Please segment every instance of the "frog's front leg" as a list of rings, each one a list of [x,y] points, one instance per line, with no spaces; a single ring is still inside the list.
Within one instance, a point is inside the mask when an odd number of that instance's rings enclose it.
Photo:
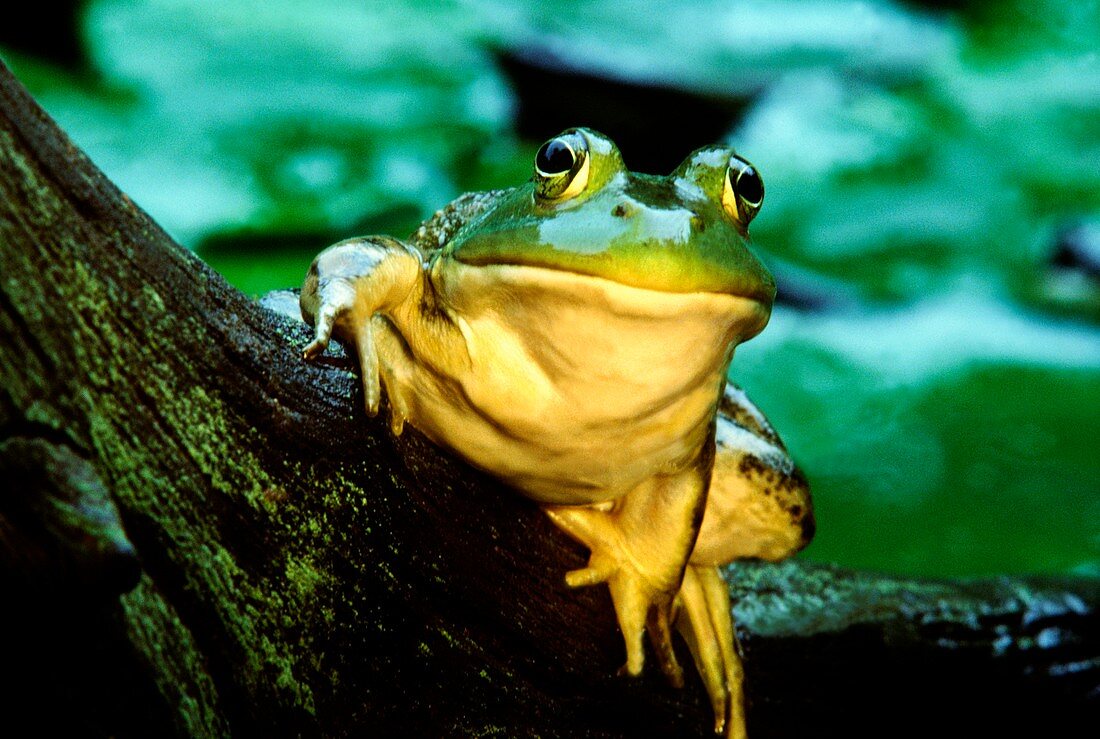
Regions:
[[[302,354],[308,360],[320,355],[334,336],[355,346],[359,357],[366,410],[372,416],[378,413],[382,383],[410,370],[418,356],[465,357],[465,347],[460,333],[442,312],[429,310],[435,297],[424,275],[423,255],[411,245],[388,236],[372,236],[344,241],[327,248],[314,259],[307,274],[300,298],[300,305],[304,319],[315,326],[315,337]],[[399,434],[407,415],[406,404],[392,381],[387,383],[394,432]]]
[[[587,567],[567,573],[566,581],[573,588],[607,582],[626,647],[625,673],[639,675],[644,665],[644,633],[648,631],[663,671],[674,685],[682,686],[682,672],[674,656],[671,640],[672,609],[700,524],[713,457],[713,442],[708,439],[697,459],[688,467],[674,474],[658,475],[645,481],[630,493],[616,500],[610,509],[582,506],[555,506],[545,509],[553,522],[572,537],[588,547],[591,553]]]

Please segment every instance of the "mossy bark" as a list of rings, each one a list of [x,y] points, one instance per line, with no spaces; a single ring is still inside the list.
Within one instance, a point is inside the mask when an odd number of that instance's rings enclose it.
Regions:
[[[711,717],[704,691],[694,674],[683,691],[670,689],[652,669],[637,681],[615,677],[622,649],[606,591],[565,589],[562,574],[584,563],[584,552],[554,529],[534,505],[410,431],[394,439],[383,420],[364,416],[354,363],[337,356],[312,365],[300,360],[308,329],[252,302],[168,236],[105,178],[44,114],[5,69],[0,68],[0,468],[0,585],[6,594],[0,646],[7,655],[0,697],[6,719],[81,735],[648,736],[708,736]],[[1100,586],[1094,581],[926,583],[790,562],[782,566],[742,565],[729,570],[748,676],[749,726],[754,737],[881,735],[883,720],[943,729],[953,709],[965,712],[950,725],[1014,731],[1097,719]]]

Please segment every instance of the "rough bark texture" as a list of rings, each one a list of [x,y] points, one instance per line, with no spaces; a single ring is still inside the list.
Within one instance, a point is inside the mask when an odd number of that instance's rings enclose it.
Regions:
[[[312,366],[300,360],[307,329],[252,302],[165,234],[95,169],[4,70],[0,68],[0,475],[0,585],[4,593],[0,638],[2,721],[31,720],[37,735],[53,730],[79,735],[708,736],[712,716],[697,677],[682,691],[671,690],[652,669],[635,681],[614,676],[623,654],[605,589],[566,590],[561,576],[584,562],[584,552],[557,532],[531,503],[431,445],[413,430],[395,440],[383,420],[364,417],[354,364],[337,357]],[[1047,735],[1098,717],[1100,672],[1099,585],[1092,580],[921,582],[792,563],[730,568],[748,677],[749,725],[753,737],[889,736],[897,726],[959,735],[966,729]]]

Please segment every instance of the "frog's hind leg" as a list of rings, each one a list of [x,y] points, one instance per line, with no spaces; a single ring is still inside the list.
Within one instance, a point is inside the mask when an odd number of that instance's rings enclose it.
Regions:
[[[728,385],[720,402],[716,436],[716,452],[704,517],[678,599],[681,607],[677,626],[688,642],[715,709],[716,731],[721,731],[724,722],[726,737],[744,737],[743,672],[736,644],[728,592],[718,566],[744,557],[776,561],[791,556],[809,543],[815,528],[809,485],[765,417],[738,387]]]
[[[731,606],[727,587],[717,567],[689,565],[685,572],[678,599],[679,610],[676,625],[688,644],[695,663],[710,698],[715,718],[714,730],[728,739],[742,739],[746,736],[743,693],[743,671],[731,615]]]
[[[719,565],[745,558],[779,561],[791,556],[806,546],[813,537],[816,527],[809,484],[759,410],[737,389],[731,386],[727,391],[717,420],[716,453],[704,518],[691,560],[695,565]]]

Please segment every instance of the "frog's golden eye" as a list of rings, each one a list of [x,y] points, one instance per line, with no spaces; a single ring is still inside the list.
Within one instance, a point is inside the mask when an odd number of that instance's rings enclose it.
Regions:
[[[568,131],[548,141],[536,153],[534,179],[537,197],[544,200],[564,200],[574,196],[583,190],[588,181],[589,165],[587,141],[579,131]]]
[[[746,228],[760,208],[764,197],[764,187],[763,182],[754,166],[746,160],[735,154],[730,159],[727,169],[726,178],[722,199],[726,211]]]

